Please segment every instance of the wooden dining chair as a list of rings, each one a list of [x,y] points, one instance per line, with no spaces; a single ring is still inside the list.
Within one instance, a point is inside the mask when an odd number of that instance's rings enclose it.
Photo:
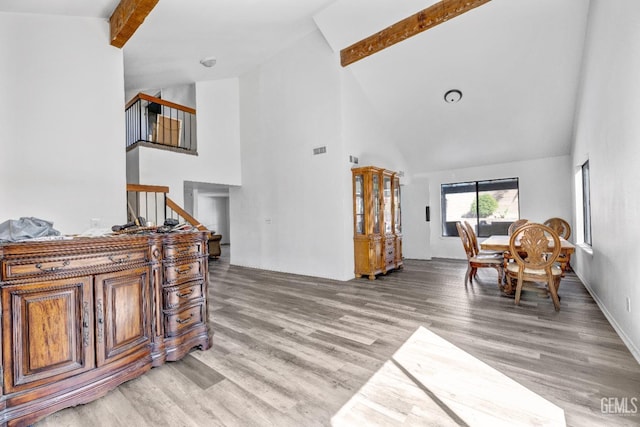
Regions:
[[[556,311],[560,311],[560,300],[557,292],[559,287],[562,270],[556,263],[561,248],[559,236],[553,229],[542,224],[534,223],[528,223],[516,229],[511,236],[509,246],[511,255],[515,262],[508,263],[505,271],[506,279],[510,281],[517,280],[515,296],[515,304],[519,305],[523,283],[527,281],[536,282],[545,282]]]
[[[562,238],[568,240],[571,235],[571,227],[567,221],[561,218],[557,217],[553,217],[546,220],[544,224],[552,229]],[[566,255],[561,253],[558,258],[559,263],[565,266],[563,272],[563,276],[565,275],[565,271],[571,271],[570,261],[570,257]]]
[[[478,268],[490,267],[495,269],[498,273],[498,285],[501,290],[501,284],[503,277],[503,258],[502,253],[490,255],[476,255],[471,238],[462,224],[459,220],[456,224],[457,229],[464,248],[468,263],[468,266],[464,282],[466,287],[467,283],[472,283],[474,277],[476,277]]]
[[[553,217],[546,220],[543,224],[553,229],[558,235],[566,240],[568,240],[571,234],[571,227],[567,221],[561,218],[557,217]]]
[[[519,219],[515,221],[508,227],[508,235],[511,236],[516,229],[529,222],[527,219]],[[506,251],[504,254],[504,268],[506,269],[508,263],[513,260],[510,251]]]
[[[528,221],[527,219],[519,219],[515,221],[508,227],[508,235],[512,235],[515,230],[523,225],[524,225],[529,222]]]
[[[477,238],[474,228],[468,221],[464,221],[464,226],[471,241],[472,245],[474,249],[474,256],[481,255],[494,255],[498,254],[502,255],[504,253],[501,251],[480,249]]]

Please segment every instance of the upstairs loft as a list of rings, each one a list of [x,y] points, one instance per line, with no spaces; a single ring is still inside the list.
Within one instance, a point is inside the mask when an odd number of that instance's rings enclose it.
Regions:
[[[125,108],[126,128],[126,147],[127,151],[139,146],[144,146],[197,155],[196,120],[196,110],[192,108],[178,104],[156,97],[140,93],[127,103]]]

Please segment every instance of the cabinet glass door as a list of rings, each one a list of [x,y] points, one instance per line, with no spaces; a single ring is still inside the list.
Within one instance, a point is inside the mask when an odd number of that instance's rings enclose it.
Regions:
[[[373,234],[380,234],[380,189],[379,176],[376,174],[372,176],[372,192],[373,214],[372,218],[373,222]]]
[[[394,217],[394,226],[395,230],[393,231],[397,234],[400,234],[402,230],[401,217],[401,193],[400,188],[399,179],[395,178],[394,181],[394,210],[395,208]]]
[[[391,176],[383,176],[383,194],[384,210],[383,214],[384,228],[384,234],[392,233],[392,203]]]
[[[364,181],[364,175],[356,175],[354,183],[355,211],[355,234],[365,234],[364,225],[364,195],[363,191]]]

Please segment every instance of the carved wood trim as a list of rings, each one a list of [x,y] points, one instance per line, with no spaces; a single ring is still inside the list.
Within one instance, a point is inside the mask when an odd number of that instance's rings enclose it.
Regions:
[[[121,0],[114,10],[110,18],[110,44],[121,49],[144,21],[159,0]]]
[[[344,67],[415,35],[484,4],[492,0],[443,0],[425,9],[386,28],[377,33],[355,43],[340,52],[342,66]]]

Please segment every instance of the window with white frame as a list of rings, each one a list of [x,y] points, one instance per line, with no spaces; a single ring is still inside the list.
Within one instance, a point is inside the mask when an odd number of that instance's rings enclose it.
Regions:
[[[582,204],[583,226],[583,242],[591,247],[592,244],[591,221],[590,186],[590,171],[589,162],[588,160],[581,166],[582,186]]]

